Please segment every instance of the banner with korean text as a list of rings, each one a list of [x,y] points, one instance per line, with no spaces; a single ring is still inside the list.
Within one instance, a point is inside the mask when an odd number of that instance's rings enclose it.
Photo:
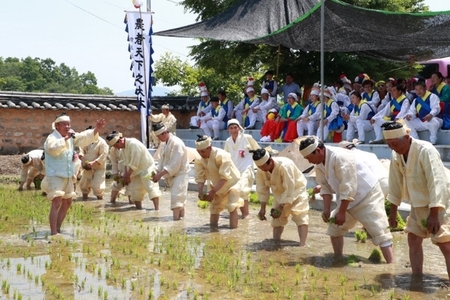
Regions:
[[[143,12],[137,11],[135,12],[126,12],[126,17],[125,21],[126,25],[126,30],[128,33],[129,49],[131,61],[131,69],[135,87],[135,92],[137,99],[137,105],[140,112],[141,122],[141,134],[142,142],[148,146],[147,120],[151,110],[152,82],[152,76],[153,71],[152,66],[153,62],[152,57],[153,52],[151,36],[152,34],[152,16],[150,12]]]

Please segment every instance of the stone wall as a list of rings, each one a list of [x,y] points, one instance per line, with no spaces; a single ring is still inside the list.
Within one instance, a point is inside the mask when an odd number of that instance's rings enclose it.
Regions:
[[[15,108],[0,108],[0,155],[15,154],[25,153],[43,146],[46,138],[52,131],[51,124],[57,115],[63,112],[62,110],[50,110]],[[126,136],[140,139],[141,133],[139,111],[76,110],[66,111],[71,118],[72,128],[76,131],[82,131],[90,125],[95,126],[95,121],[100,118],[104,118],[107,123],[105,131],[101,133],[102,138],[114,130],[121,132]],[[177,128],[188,128],[189,124],[190,116],[195,115],[195,111],[186,112],[178,111],[172,111],[177,119]],[[153,113],[159,113],[158,110]]]

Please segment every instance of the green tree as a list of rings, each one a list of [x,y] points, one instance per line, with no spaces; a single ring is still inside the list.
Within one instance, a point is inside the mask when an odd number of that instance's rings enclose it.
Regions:
[[[183,61],[178,57],[176,57],[169,53],[165,53],[154,65],[155,70],[153,74],[157,82],[169,86],[180,86],[180,91],[170,93],[170,95],[177,95],[198,96],[200,92],[198,86],[200,82],[204,82],[212,96],[215,96],[219,90],[224,89],[227,93],[229,98],[237,102],[241,97],[242,85],[246,78],[242,78],[239,72],[231,73],[222,73],[212,68],[196,66],[191,66],[187,61]]]
[[[66,93],[85,94],[114,94],[110,88],[99,88],[97,85],[97,80],[94,73],[89,71],[80,75],[75,68],[71,68],[63,63],[58,66],[51,58],[44,59],[27,57],[23,59],[9,57],[4,59],[0,56],[0,90],[11,91],[38,92]]]
[[[265,45],[255,45],[236,42],[228,42],[200,39],[200,44],[192,47],[191,54],[199,67],[210,69],[220,74],[225,78],[237,76],[229,74],[252,75],[258,80],[263,80],[261,75],[258,79],[258,74],[263,74],[266,69],[276,70],[277,58],[279,54],[279,74],[293,73],[296,81],[303,84],[311,84],[320,78],[320,54],[316,52],[305,52],[283,47],[278,48]],[[369,58],[347,53],[325,53],[325,77],[326,83],[334,82],[340,74],[345,73],[350,77],[363,72],[376,79],[384,79],[391,76],[398,77],[411,77],[409,62],[395,62]],[[409,12],[416,12],[427,11],[428,7],[424,5],[424,0],[343,0],[344,2],[366,8],[392,11]],[[221,1],[211,0],[185,0],[181,2],[187,11],[198,14],[198,21],[210,18],[239,2],[239,0],[225,0]],[[284,82],[283,74],[277,78],[280,83]]]

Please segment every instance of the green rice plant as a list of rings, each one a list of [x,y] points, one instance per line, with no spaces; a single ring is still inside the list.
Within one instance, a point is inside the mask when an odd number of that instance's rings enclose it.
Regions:
[[[362,231],[355,231],[356,240],[359,242],[364,243],[366,243],[367,238],[367,234],[365,230],[360,230]]]
[[[370,255],[368,259],[373,262],[376,263],[380,263],[381,261],[381,254],[380,250],[376,249],[374,249]]]
[[[202,209],[205,209],[209,208],[210,202],[208,201],[198,200],[197,202],[197,206]]]

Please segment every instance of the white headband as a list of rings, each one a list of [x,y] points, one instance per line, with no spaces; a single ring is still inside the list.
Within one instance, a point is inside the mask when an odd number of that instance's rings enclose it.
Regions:
[[[314,139],[314,143],[312,144],[311,144],[305,148],[300,150],[300,154],[301,153],[303,157],[305,157],[309,155],[316,150],[319,144],[319,143],[318,139]]]
[[[257,167],[259,167],[267,163],[267,162],[270,158],[269,152],[267,151],[265,151],[265,155],[259,159],[254,161]]]
[[[166,130],[167,132],[167,128],[163,125],[162,127],[155,131],[154,132],[156,136],[157,136],[165,132]]]
[[[119,132],[114,138],[109,141],[107,141],[108,145],[110,146],[114,146],[122,136],[121,132],[120,134]]]
[[[406,128],[402,126],[403,127],[391,130],[385,130],[383,131],[383,135],[386,140],[390,139],[394,139],[403,137],[403,136],[407,135],[407,133]]]
[[[196,149],[199,150],[203,150],[209,147],[210,145],[211,147],[211,139],[209,136],[206,140],[198,141],[195,142],[196,146]]]
[[[56,129],[55,124],[59,123],[60,122],[70,122],[70,117],[66,115],[64,115],[57,117],[57,118],[52,124],[52,129]]]

